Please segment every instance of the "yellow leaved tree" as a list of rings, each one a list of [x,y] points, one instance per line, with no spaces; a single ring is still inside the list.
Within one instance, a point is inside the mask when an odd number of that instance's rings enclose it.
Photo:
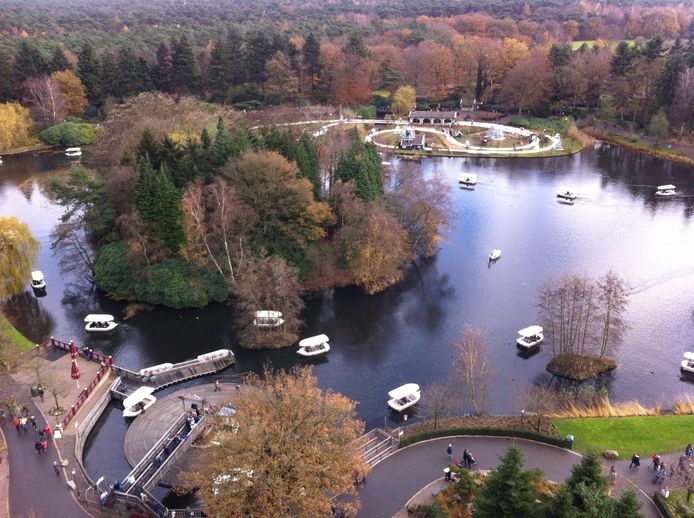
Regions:
[[[71,70],[55,71],[51,76],[54,81],[58,84],[59,89],[65,100],[66,109],[68,114],[82,114],[88,103],[86,96],[86,89],[79,78]]]
[[[0,302],[22,291],[30,276],[33,264],[36,260],[40,244],[32,235],[28,225],[19,221],[17,217],[0,217]]]
[[[29,139],[29,131],[32,125],[29,110],[16,102],[0,103],[0,151],[27,144]]]

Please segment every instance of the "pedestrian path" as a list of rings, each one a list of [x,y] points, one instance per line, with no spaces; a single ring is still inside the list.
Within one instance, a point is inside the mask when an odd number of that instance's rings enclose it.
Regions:
[[[17,432],[9,419],[1,424],[7,441],[10,469],[9,491],[10,495],[10,511],[12,518],[28,518],[58,516],[79,518],[91,516],[74,500],[61,468],[58,477],[54,471],[53,462],[60,462],[53,440],[49,441],[48,453],[37,454],[33,449],[37,434],[30,425],[27,432],[21,431]],[[0,379],[0,400],[8,400],[13,394],[18,404],[27,406],[30,415],[34,415],[42,428],[47,423],[38,408],[33,402],[26,391],[8,375],[2,375]]]
[[[369,475],[366,484],[359,488],[361,507],[357,518],[390,518],[400,511],[410,498],[433,481],[441,478],[444,468],[450,461],[446,452],[449,442],[453,445],[453,458],[461,457],[465,447],[474,453],[477,462],[477,469],[492,469],[498,465],[500,457],[511,444],[516,443],[520,447],[524,455],[526,468],[540,468],[548,479],[560,483],[570,476],[572,467],[581,460],[581,456],[575,452],[541,443],[522,439],[514,439],[498,437],[463,436],[436,439],[415,444],[398,451],[375,466]],[[641,492],[637,491],[639,498],[642,503],[642,514],[648,518],[655,518],[660,516],[652,501]],[[631,485],[624,478],[617,489],[622,490]]]

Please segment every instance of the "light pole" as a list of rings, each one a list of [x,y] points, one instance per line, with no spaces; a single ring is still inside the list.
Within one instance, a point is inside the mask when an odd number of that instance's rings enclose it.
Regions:
[[[521,410],[521,421],[522,427],[524,424],[524,420],[525,412],[526,412],[524,408],[522,409]]]

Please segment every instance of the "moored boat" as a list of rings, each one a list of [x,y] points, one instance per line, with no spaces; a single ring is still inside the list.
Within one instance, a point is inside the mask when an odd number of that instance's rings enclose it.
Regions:
[[[65,156],[72,158],[80,157],[82,156],[82,152],[81,148],[77,147],[70,147],[72,148],[67,148],[65,151]]]
[[[323,334],[303,339],[299,343],[299,349],[296,353],[302,356],[307,357],[320,355],[326,353],[330,350],[330,345],[328,344],[329,338],[324,334]]]
[[[268,310],[260,310],[255,312],[253,322],[256,327],[265,328],[270,328],[279,326],[283,324],[284,322],[282,313],[278,311]]]
[[[670,197],[676,195],[676,186],[671,184],[663,185],[658,186],[655,195],[661,197]]]
[[[40,271],[31,271],[31,285],[33,289],[40,290],[45,289],[46,287],[45,279],[43,273]]]
[[[112,315],[104,314],[90,314],[85,317],[84,322],[86,323],[85,330],[91,332],[107,332],[115,329],[118,325]]]
[[[155,388],[145,386],[141,386],[123,401],[124,410],[122,415],[127,418],[132,418],[137,416],[152,406],[157,400],[153,395]]]
[[[683,356],[685,358],[681,362],[681,370],[688,373],[694,373],[694,352],[685,352]]]
[[[421,394],[419,385],[412,383],[407,383],[388,392],[389,399],[388,406],[395,411],[400,412],[416,404],[421,399]]]
[[[543,333],[543,328],[538,325],[533,325],[522,329],[518,331],[519,337],[516,342],[518,346],[527,349],[534,347],[538,345],[542,342],[544,338]]]

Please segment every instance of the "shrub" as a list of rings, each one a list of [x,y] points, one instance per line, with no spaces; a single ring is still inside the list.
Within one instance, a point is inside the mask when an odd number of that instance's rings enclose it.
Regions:
[[[150,282],[140,284],[139,290],[141,294],[140,298],[146,302],[179,309],[190,307],[202,307],[206,305],[208,300],[205,290],[200,287],[198,283],[189,282],[190,272],[187,264],[179,259],[173,257],[151,267]]]
[[[128,259],[128,247],[123,243],[113,243],[102,247],[99,254],[95,265],[94,280],[97,286],[111,297],[118,300],[134,298],[134,282],[136,278],[135,273]]]
[[[52,127],[42,131],[40,135],[41,140],[46,143],[53,146],[59,146],[70,147],[91,144],[96,131],[91,125],[82,123],[67,122]]]
[[[372,105],[364,105],[356,109],[357,116],[366,119],[376,119],[376,107]]]

